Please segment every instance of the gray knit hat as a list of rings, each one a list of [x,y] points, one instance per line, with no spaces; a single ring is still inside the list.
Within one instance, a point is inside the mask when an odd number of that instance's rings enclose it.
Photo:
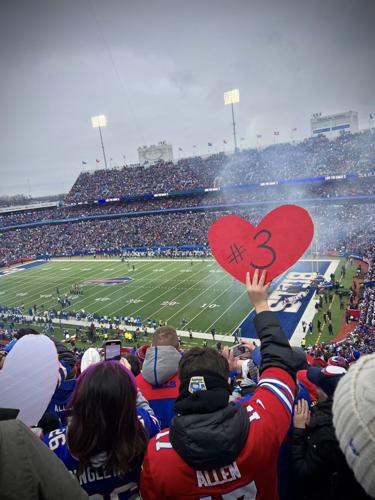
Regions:
[[[362,356],[355,364],[351,366],[348,372],[340,381],[334,394],[333,409],[333,421],[339,443],[349,465],[352,469],[357,480],[371,497],[375,499],[375,368],[375,354]]]

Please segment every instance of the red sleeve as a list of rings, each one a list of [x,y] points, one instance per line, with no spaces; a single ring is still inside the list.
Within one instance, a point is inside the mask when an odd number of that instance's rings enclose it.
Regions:
[[[249,414],[249,419],[251,423],[259,423],[262,427],[262,434],[269,432],[274,437],[276,437],[278,443],[281,444],[285,437],[290,425],[296,388],[296,384],[290,375],[285,371],[279,368],[269,368],[263,372],[256,389],[250,401],[243,402]]]
[[[169,430],[160,433],[155,437],[150,440],[147,448],[142,467],[140,479],[140,491],[142,500],[159,500],[164,497],[162,489],[162,483],[163,481],[153,465],[157,463],[157,457],[155,456],[160,446],[159,441],[162,438],[169,435]],[[172,445],[168,443],[160,445],[164,448],[172,448]],[[167,474],[169,475],[170,471],[168,469]]]

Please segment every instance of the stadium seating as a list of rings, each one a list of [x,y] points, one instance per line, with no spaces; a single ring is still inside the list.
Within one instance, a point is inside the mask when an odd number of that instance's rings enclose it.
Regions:
[[[271,146],[264,149],[251,149],[242,151],[234,156],[228,156],[223,153],[211,156],[205,159],[199,157],[180,160],[177,165],[161,163],[148,167],[142,167],[101,170],[91,173],[85,172],[80,175],[66,198],[66,202],[79,202],[107,198],[127,196],[137,194],[162,193],[174,191],[186,191],[196,188],[209,188],[215,186],[285,180],[293,178],[327,175],[342,175],[351,173],[366,174],[374,170],[375,156],[375,147],[372,133],[368,131],[363,133],[342,135],[334,141],[330,141],[324,136],[315,137],[296,144],[283,144]]]
[[[320,136],[295,144],[280,144],[257,150],[244,150],[234,155],[218,154],[203,158],[198,157],[179,160],[176,165],[160,163],[146,168],[141,166],[81,173],[66,198],[66,206],[36,210],[10,211],[0,214],[0,262],[8,263],[21,258],[49,255],[72,255],[101,252],[118,254],[128,247],[173,247],[191,245],[205,246],[208,226],[220,215],[235,212],[256,222],[275,205],[291,201],[307,206],[314,218],[320,251],[355,252],[370,242],[374,233],[373,198],[375,191],[375,147],[372,132],[367,131],[357,134],[345,134],[332,141]],[[93,203],[97,199],[120,198],[127,196],[134,198],[115,202]],[[177,191],[179,195],[156,197],[152,195]],[[220,187],[225,190],[211,191]]]

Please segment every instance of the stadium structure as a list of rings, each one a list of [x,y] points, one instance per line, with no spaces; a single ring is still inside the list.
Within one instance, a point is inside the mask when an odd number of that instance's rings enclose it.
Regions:
[[[287,203],[295,203],[308,209],[315,223],[315,237],[313,243],[301,260],[274,282],[270,300],[270,307],[279,313],[284,329],[293,344],[314,343],[340,334],[345,316],[356,322],[362,313],[348,300],[356,278],[363,278],[371,265],[374,250],[375,154],[374,130],[369,129],[332,138],[314,132],[312,137],[298,143],[277,144],[260,149],[243,149],[232,154],[220,153],[204,157],[197,156],[172,162],[170,145],[159,144],[159,153],[140,148],[143,165],[81,172],[64,201],[18,207],[4,206],[0,208],[0,300],[2,321],[43,322],[44,328],[79,337],[93,324],[99,335],[137,331],[148,335],[156,325],[166,322],[175,325],[182,336],[211,340],[232,340],[234,335],[256,337],[251,321],[254,315],[242,286],[225,273],[212,259],[207,242],[207,231],[212,222],[226,214],[239,214],[256,225],[273,207]],[[333,333],[328,321],[321,320],[319,308],[323,299],[333,311]],[[315,116],[315,126],[323,118]],[[153,153],[153,164],[147,160]]]

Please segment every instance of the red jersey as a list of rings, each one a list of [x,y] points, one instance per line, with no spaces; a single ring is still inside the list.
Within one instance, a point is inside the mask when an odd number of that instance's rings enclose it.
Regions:
[[[291,376],[285,371],[279,368],[269,368],[263,372],[258,385],[251,400],[243,403],[247,411],[250,424],[247,439],[241,452],[233,462],[217,469],[205,470],[195,470],[184,461],[173,448],[169,440],[169,430],[160,433],[149,442],[142,469],[140,491],[143,500],[252,500],[273,500],[278,498],[277,483],[277,465],[279,448],[290,426],[295,390],[295,384]]]

